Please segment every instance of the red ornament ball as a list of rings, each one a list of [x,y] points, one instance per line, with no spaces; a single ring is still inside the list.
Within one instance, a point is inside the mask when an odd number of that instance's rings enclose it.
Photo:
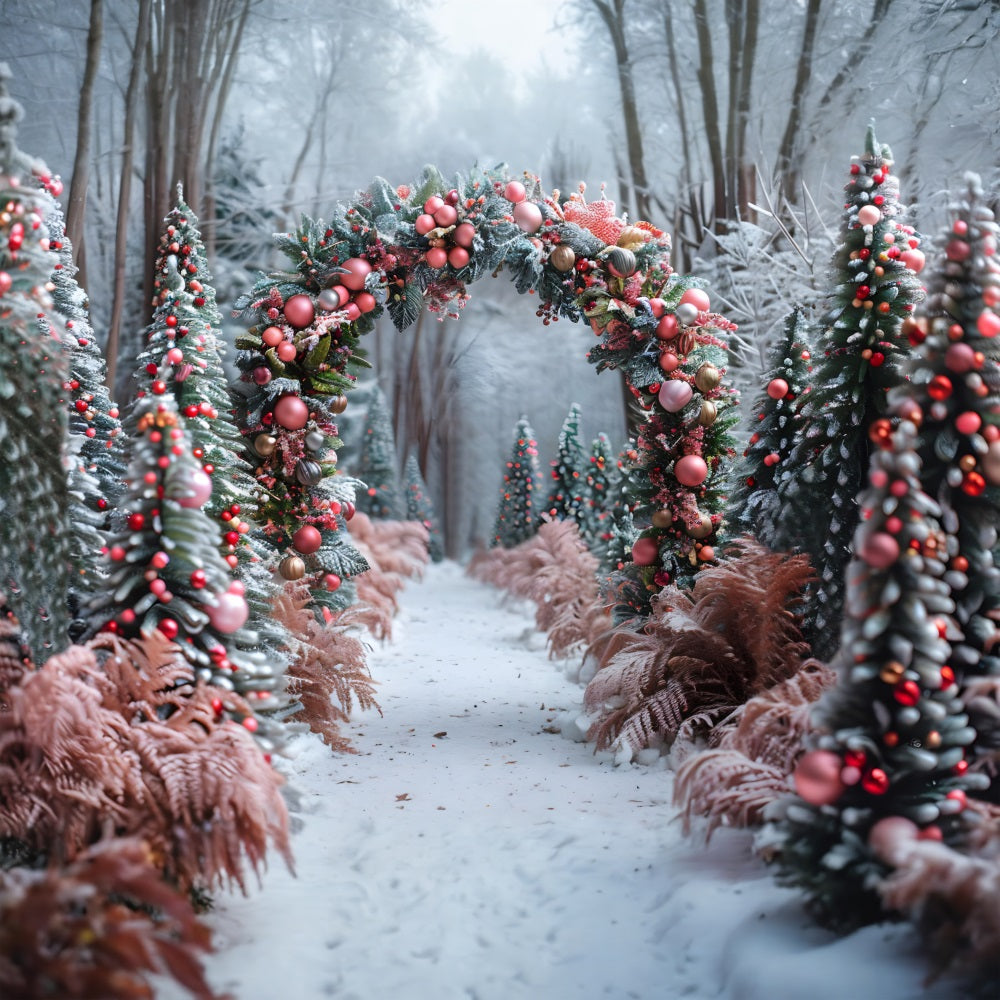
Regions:
[[[283,332],[277,327],[272,326],[267,328],[263,331],[261,336],[264,344],[269,347],[275,347],[284,340]]]
[[[637,565],[642,566],[653,565],[658,561],[659,555],[659,546],[656,540],[651,537],[645,536],[637,539],[633,545],[632,550],[632,561]]]
[[[889,780],[887,775],[883,769],[879,768],[873,768],[863,776],[861,784],[865,791],[873,795],[881,795],[887,793],[889,786]]]
[[[844,786],[841,778],[842,760],[835,752],[821,750],[814,750],[806,753],[798,760],[793,777],[796,791],[800,797],[810,804],[819,806],[835,802],[843,792]]]
[[[464,247],[458,246],[453,246],[448,252],[448,262],[454,269],[460,269],[468,265],[470,258],[468,251]]]
[[[437,195],[431,195],[425,202],[423,208],[425,214],[434,215],[432,214],[445,204],[444,199]]]
[[[920,273],[923,269],[925,265],[925,256],[923,252],[918,249],[910,249],[902,252],[899,259],[908,269],[915,273]]]
[[[950,379],[942,375],[935,375],[929,382],[927,390],[929,396],[936,401],[942,401],[948,398],[952,394],[953,387]]]
[[[372,272],[372,268],[368,261],[362,258],[350,258],[343,263],[343,267],[347,273],[341,275],[340,282],[348,289],[356,292],[364,289],[366,277]]]
[[[354,302],[361,313],[365,314],[374,310],[377,305],[377,301],[371,293],[363,291],[357,293],[354,298]]]
[[[202,589],[206,586],[207,580],[204,570],[200,569],[195,569],[190,575],[190,584],[195,589]]]
[[[678,460],[674,466],[674,475],[681,484],[690,488],[697,487],[704,482],[708,474],[708,466],[702,457],[695,455],[687,455]]]
[[[307,327],[312,323],[315,316],[315,308],[312,300],[308,295],[298,294],[290,297],[285,303],[283,312],[287,321],[291,326],[299,329]]]
[[[668,351],[660,352],[658,363],[660,369],[666,373],[672,372],[679,366],[679,360],[675,354]]]
[[[276,351],[277,357],[283,362],[288,363],[294,360],[297,354],[297,349],[293,343],[289,341],[284,341],[276,347]]]
[[[175,639],[179,633],[179,625],[175,620],[168,618],[164,618],[157,625],[158,630],[169,640]]]
[[[980,415],[974,411],[967,411],[958,415],[955,419],[955,426],[959,433],[965,435],[971,435],[975,433],[980,429],[982,422]]]
[[[258,366],[251,371],[251,376],[255,384],[263,386],[267,384],[271,381],[272,375],[270,369],[264,366]]]
[[[145,517],[143,513],[139,512],[135,512],[128,515],[126,523],[130,531],[141,531],[145,525]]]
[[[11,289],[13,281],[10,274],[4,270],[0,270],[0,295],[3,295]]]
[[[786,380],[779,378],[774,378],[768,384],[766,388],[766,392],[769,397],[775,400],[783,399],[787,394],[789,390],[789,386]]]
[[[324,574],[324,585],[327,590],[332,592],[337,590],[341,584],[341,577],[333,573]]]
[[[310,554],[316,552],[320,547],[322,543],[322,536],[319,530],[315,526],[307,524],[302,526],[293,533],[292,538],[292,543],[294,548],[299,552],[303,554]]]
[[[458,215],[454,206],[446,204],[433,213],[433,218],[437,226],[445,228],[453,226],[457,223]]]
[[[298,430],[304,428],[309,418],[309,410],[307,405],[299,396],[292,394],[280,396],[273,409],[273,418],[282,427],[288,430]]]
[[[977,329],[982,336],[986,338],[994,338],[1000,331],[1000,316],[988,309],[984,309],[980,314],[976,321]]]
[[[661,340],[670,340],[676,338],[678,331],[678,323],[676,315],[672,313],[668,313],[662,315],[658,322],[655,333],[657,338]]]
[[[957,374],[963,374],[972,370],[975,365],[975,352],[969,344],[963,342],[951,343],[945,353],[944,361],[947,368]]]

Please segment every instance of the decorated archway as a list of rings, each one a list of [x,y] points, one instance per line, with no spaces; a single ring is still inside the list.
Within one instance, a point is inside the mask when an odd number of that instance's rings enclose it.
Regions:
[[[672,273],[669,236],[646,221],[628,223],[606,198],[587,202],[583,186],[567,198],[543,192],[538,177],[511,178],[504,170],[476,171],[449,185],[435,168],[426,168],[416,185],[394,187],[382,179],[324,223],[304,217],[296,232],[275,237],[292,267],[261,278],[239,304],[250,327],[237,341],[244,390],[237,418],[248,441],[260,489],[259,521],[281,557],[280,572],[287,579],[307,579],[317,606],[336,610],[350,599],[342,583],[365,567],[342,528],[352,513],[353,481],[336,475],[337,416],[345,410],[358,366],[367,366],[360,341],[385,311],[400,332],[415,322],[424,307],[441,317],[458,316],[468,297],[467,286],[482,276],[507,271],[519,292],[536,294],[544,324],[560,317],[589,323],[598,341],[587,355],[591,364],[620,370],[641,416],[630,472],[639,535],[615,582],[620,618],[644,614],[651,595],[670,582],[689,582],[700,566],[714,561],[727,459],[733,454],[728,432],[735,420],[735,393],[723,383],[726,360],[725,334],[733,325],[711,310],[709,295],[692,279]]]

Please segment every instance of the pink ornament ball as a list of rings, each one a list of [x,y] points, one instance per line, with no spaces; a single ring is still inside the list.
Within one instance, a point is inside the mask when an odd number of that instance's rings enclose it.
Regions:
[[[842,762],[840,757],[834,752],[822,750],[814,750],[806,753],[798,760],[793,777],[795,788],[799,796],[810,804],[818,806],[834,803],[844,790],[841,774]]]
[[[957,342],[949,345],[945,353],[944,361],[947,368],[952,372],[958,374],[963,374],[972,370],[975,365],[975,352],[971,346],[964,342]]]
[[[970,256],[971,250],[970,246],[966,241],[959,239],[953,239],[946,244],[945,253],[948,260],[957,261],[964,261]]]
[[[307,405],[298,395],[289,394],[280,397],[274,406],[273,415],[276,422],[282,427],[288,430],[298,430],[304,428],[309,418],[309,410]]]
[[[431,195],[425,202],[423,208],[425,214],[432,215],[445,204],[444,200],[438,195]]]
[[[320,547],[322,543],[322,537],[320,532],[315,526],[307,524],[302,526],[296,530],[292,536],[292,543],[297,552],[304,554],[310,554],[316,552]]]
[[[434,213],[433,217],[437,226],[445,228],[456,225],[458,216],[456,208],[449,204],[445,204]]]
[[[436,270],[444,267],[448,259],[447,251],[440,247],[431,247],[426,251],[425,258],[428,265]]]
[[[287,363],[293,361],[297,354],[297,350],[294,344],[288,341],[284,341],[276,347],[276,353],[280,361]]]
[[[201,469],[193,469],[182,484],[184,495],[177,498],[177,503],[182,507],[191,509],[202,508],[212,495],[212,481],[208,474]]]
[[[858,211],[858,221],[861,226],[873,226],[879,223],[883,217],[880,209],[872,205],[864,205]]]
[[[340,586],[342,582],[340,576],[334,573],[328,573],[324,575],[324,585],[327,590],[332,592],[337,590]]]
[[[166,356],[166,360],[173,365],[180,364],[184,361],[183,353],[180,349],[175,347],[167,351]]]
[[[425,213],[418,216],[414,222],[414,226],[417,233],[422,236],[426,235],[437,226],[433,215]]]
[[[984,309],[977,319],[977,328],[981,336],[988,338],[994,338],[1000,331],[1000,316],[988,309]]]
[[[448,252],[448,262],[454,269],[460,269],[468,265],[470,258],[468,251],[464,247],[458,246],[454,246]]]
[[[291,296],[286,302],[283,310],[287,322],[292,326],[299,329],[309,326],[315,317],[315,309],[311,298],[304,294]]]
[[[355,301],[350,301],[344,308],[344,312],[349,323],[350,322],[354,322],[361,317],[361,310]]]
[[[679,305],[689,304],[694,306],[700,312],[707,312],[710,308],[710,301],[709,297],[705,291],[699,288],[688,288],[682,295],[679,301]]]
[[[661,370],[668,374],[676,370],[679,364],[679,360],[676,355],[668,351],[660,352],[658,363]]]
[[[11,288],[13,283],[11,275],[6,270],[0,270],[0,295],[6,294]]]
[[[664,340],[670,340],[675,338],[678,334],[678,323],[676,315],[671,313],[662,315],[658,322],[655,333],[657,339]]]
[[[267,328],[263,331],[261,336],[264,344],[269,347],[274,347],[283,341],[284,337],[282,332],[279,328],[271,326]]]
[[[693,395],[693,389],[687,382],[679,379],[671,379],[663,382],[658,393],[658,401],[666,412],[676,413],[683,409],[691,399]]]
[[[227,592],[218,596],[216,605],[207,605],[205,610],[213,627],[219,632],[227,634],[235,632],[245,624],[249,615],[249,609],[245,598],[238,594]]]
[[[346,271],[340,278],[341,283],[348,289],[356,292],[364,289],[366,279],[372,270],[371,266],[368,261],[361,258],[350,258],[341,265]]]
[[[642,566],[653,565],[658,561],[659,555],[659,546],[656,540],[650,537],[640,537],[634,543],[632,549],[632,561],[637,565]]]
[[[452,235],[453,240],[456,245],[468,249],[472,247],[476,231],[475,226],[467,222],[463,222],[457,226]]]
[[[687,455],[678,460],[674,466],[674,474],[680,484],[690,488],[700,486],[708,476],[708,468],[704,459],[696,455]]]
[[[366,314],[374,310],[377,306],[377,302],[374,296],[368,292],[363,291],[356,294],[354,298],[355,303],[362,314]]]
[[[924,253],[918,249],[910,249],[901,253],[900,260],[907,268],[915,273],[920,273],[924,268],[926,261]]]
[[[517,181],[511,181],[506,184],[504,191],[504,197],[509,201],[515,204],[524,202],[526,195],[526,190],[523,184]]]
[[[542,212],[538,206],[532,202],[523,201],[515,205],[513,216],[516,225],[525,233],[532,234],[538,231],[541,227],[543,220]]]
[[[774,378],[768,384],[766,388],[766,393],[771,399],[778,400],[783,399],[789,391],[789,386],[786,380],[779,378]]]
[[[649,300],[650,309],[654,318],[659,319],[664,316],[666,308],[666,303],[662,298],[654,297]]]
[[[971,435],[976,433],[981,426],[982,422],[980,415],[974,411],[966,411],[955,417],[955,426],[959,433],[965,435]]]
[[[892,535],[886,532],[874,532],[866,538],[861,547],[859,554],[860,558],[874,569],[882,570],[887,568],[898,560],[900,552],[899,543]]]
[[[882,861],[891,864],[898,856],[900,849],[918,840],[920,831],[916,823],[906,817],[898,816],[889,816],[878,820],[871,828],[868,835],[868,843],[874,854]]]

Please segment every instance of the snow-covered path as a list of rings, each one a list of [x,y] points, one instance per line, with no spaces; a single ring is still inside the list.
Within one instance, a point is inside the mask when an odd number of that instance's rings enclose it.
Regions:
[[[445,562],[405,589],[394,642],[375,649],[370,660],[384,716],[368,712],[349,728],[359,754],[335,756],[311,735],[293,741],[296,757],[285,769],[298,794],[295,878],[274,858],[261,888],[247,897],[222,897],[210,918],[218,951],[208,962],[211,982],[240,1000],[337,998],[417,1000],[555,998],[738,997],[742,1000],[946,998],[954,993],[920,990],[923,965],[906,928],[873,928],[840,942],[805,926],[793,892],[775,887],[771,875],[750,857],[744,832],[722,830],[708,847],[682,837],[670,803],[671,775],[659,766],[614,766],[610,758],[552,731],[560,715],[579,711],[581,692],[551,661],[526,609],[504,606],[497,591],[468,579],[458,566]],[[160,998],[180,996],[165,986]]]

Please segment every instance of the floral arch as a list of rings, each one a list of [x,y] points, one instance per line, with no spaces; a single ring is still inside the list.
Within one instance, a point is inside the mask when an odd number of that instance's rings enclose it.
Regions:
[[[345,409],[357,366],[368,366],[359,344],[385,311],[400,332],[413,324],[424,307],[442,317],[457,315],[468,298],[467,286],[482,276],[507,271],[519,292],[537,294],[544,324],[560,317],[589,323],[597,339],[587,358],[599,368],[620,369],[641,417],[630,469],[638,532],[629,561],[621,565],[616,589],[620,615],[643,614],[652,593],[669,583],[689,581],[701,565],[714,560],[727,459],[733,454],[728,432],[735,420],[735,393],[724,384],[728,321],[712,311],[708,294],[692,279],[675,274],[670,267],[668,236],[646,221],[631,223],[616,215],[613,201],[586,201],[583,186],[563,201],[558,191],[545,195],[536,176],[513,179],[505,170],[475,171],[448,184],[437,170],[427,167],[416,185],[395,187],[380,178],[327,222],[303,217],[297,231],[275,237],[292,267],[261,278],[239,304],[249,328],[237,341],[243,390],[237,414],[259,482],[260,519],[273,545],[282,552],[281,574],[289,579],[307,578],[316,604],[334,609],[346,602],[340,583],[365,567],[346,539],[342,520],[352,512],[353,482],[336,476],[337,416]]]

